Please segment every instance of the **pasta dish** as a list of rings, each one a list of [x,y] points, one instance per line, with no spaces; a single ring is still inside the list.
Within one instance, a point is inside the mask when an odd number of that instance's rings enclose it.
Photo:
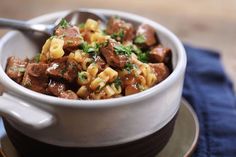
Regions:
[[[155,29],[147,24],[141,24],[136,27],[130,23],[125,21],[118,17],[114,16],[109,19],[105,29],[100,28],[100,21],[96,21],[92,19],[87,19],[85,23],[81,23],[77,26],[73,26],[64,19],[61,20],[60,24],[55,30],[54,35],[47,39],[42,48],[41,53],[30,59],[23,59],[13,56],[8,58],[6,69],[6,73],[12,80],[25,87],[34,91],[53,96],[69,99],[104,99],[125,96],[141,92],[161,82],[169,75],[172,70],[171,57],[171,50],[160,43]]]

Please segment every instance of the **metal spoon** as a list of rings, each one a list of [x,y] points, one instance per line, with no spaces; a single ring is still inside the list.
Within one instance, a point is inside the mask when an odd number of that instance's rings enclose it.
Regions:
[[[0,28],[5,28],[16,29],[22,31],[28,31],[39,32],[50,36],[53,35],[55,28],[57,28],[62,18],[59,18],[55,23],[50,25],[44,24],[30,24],[24,21],[17,20],[11,19],[0,18]],[[96,20],[100,20],[102,23],[103,24],[107,22],[107,19],[102,15],[95,13],[91,11],[79,10],[74,11],[70,12],[64,17],[63,18],[72,25],[76,25],[80,23],[84,22],[89,18]]]

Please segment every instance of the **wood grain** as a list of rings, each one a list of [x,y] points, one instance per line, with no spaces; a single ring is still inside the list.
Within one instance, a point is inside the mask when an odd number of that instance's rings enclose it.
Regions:
[[[172,31],[183,41],[192,45],[217,50],[222,56],[222,61],[225,67],[227,73],[236,85],[236,45],[236,1],[234,0],[190,0],[123,0],[114,0],[110,1],[104,0],[49,0],[39,0],[1,0],[0,5],[0,17],[13,18],[25,20],[50,12],[58,11],[60,10],[75,9],[83,7],[102,8],[106,8],[127,11],[135,13],[152,19],[160,23],[168,28]],[[0,35],[2,35],[7,31],[0,31]]]

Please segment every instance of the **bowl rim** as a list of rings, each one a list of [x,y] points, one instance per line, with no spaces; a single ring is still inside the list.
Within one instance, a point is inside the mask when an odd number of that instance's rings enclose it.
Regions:
[[[77,107],[88,108],[92,108],[111,107],[134,103],[147,99],[161,92],[176,82],[179,76],[185,72],[186,64],[187,62],[186,53],[182,43],[180,41],[173,33],[166,28],[160,24],[149,19],[135,14],[121,11],[104,9],[82,8],[78,10],[88,10],[88,11],[104,13],[105,14],[118,15],[122,17],[128,17],[135,20],[136,19],[145,23],[148,23],[155,27],[158,31],[164,34],[173,41],[176,47],[177,52],[177,61],[175,69],[172,72],[167,78],[158,84],[142,92],[127,96],[116,98],[107,99],[99,100],[72,100],[64,99],[43,94],[33,91],[22,86],[18,84],[8,77],[4,70],[2,66],[0,66],[0,82],[11,94],[16,95],[16,93],[22,97],[35,100],[46,103],[51,105],[64,106]],[[45,14],[32,19],[27,22],[31,23],[36,23],[48,20],[62,16],[66,14],[72,10],[67,10]],[[0,40],[0,58],[2,54],[2,48],[5,43],[17,33],[16,31],[12,31],[4,35]]]

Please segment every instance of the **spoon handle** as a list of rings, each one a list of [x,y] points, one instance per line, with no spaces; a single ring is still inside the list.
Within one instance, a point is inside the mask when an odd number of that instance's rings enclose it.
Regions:
[[[0,18],[0,28],[5,28],[16,29],[22,31],[32,31],[39,32],[50,35],[53,33],[52,30],[53,26],[52,25],[36,24],[30,24],[24,21],[17,20],[11,19]]]

